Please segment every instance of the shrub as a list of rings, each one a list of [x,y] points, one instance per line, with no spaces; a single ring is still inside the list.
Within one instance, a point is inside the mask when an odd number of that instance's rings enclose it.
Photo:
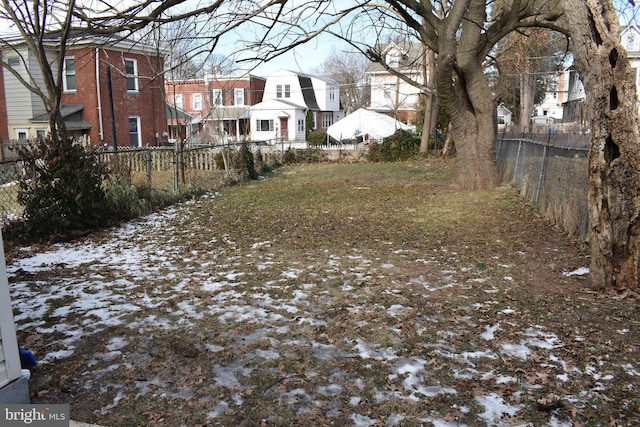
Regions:
[[[238,168],[240,171],[241,175],[251,180],[259,179],[259,175],[256,170],[255,166],[254,157],[246,142],[243,142],[241,146],[238,158]]]
[[[105,184],[105,194],[108,202],[111,206],[114,214],[114,218],[121,220],[125,220],[139,217],[152,211],[151,191],[143,187],[138,187],[131,183],[130,177],[123,173],[116,173]]]
[[[319,132],[315,131],[313,132],[309,132],[306,139],[310,146],[318,146],[324,144],[326,141],[326,136],[327,136],[326,132]]]
[[[97,228],[112,220],[113,210],[105,195],[103,183],[110,177],[106,167],[99,162],[92,151],[85,150],[82,146],[68,142],[55,144],[48,140],[37,143],[35,147],[24,152],[25,166],[28,172],[20,184],[18,200],[24,207],[23,223],[24,231],[35,237]]]
[[[420,139],[416,137],[410,132],[402,130],[398,130],[391,136],[384,139],[382,143],[370,145],[367,155],[368,161],[379,162],[389,162],[407,160],[414,158],[418,155],[420,147]]]

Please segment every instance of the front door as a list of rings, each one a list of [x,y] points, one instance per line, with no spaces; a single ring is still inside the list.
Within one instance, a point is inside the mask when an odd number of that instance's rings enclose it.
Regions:
[[[284,117],[286,118],[280,118],[280,135],[286,142],[288,139],[288,118]]]

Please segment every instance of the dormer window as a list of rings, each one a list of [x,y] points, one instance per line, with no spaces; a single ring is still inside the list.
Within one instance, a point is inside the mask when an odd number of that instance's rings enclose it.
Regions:
[[[626,36],[625,47],[628,51],[630,51],[637,50],[636,45],[636,38],[634,34],[630,33]]]
[[[387,56],[386,60],[388,65],[391,67],[397,68],[399,66],[400,60],[400,56],[399,52],[395,51],[391,51]]]

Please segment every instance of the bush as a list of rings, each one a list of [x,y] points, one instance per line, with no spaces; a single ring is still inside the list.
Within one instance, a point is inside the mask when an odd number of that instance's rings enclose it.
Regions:
[[[326,132],[319,132],[315,131],[313,132],[309,132],[306,139],[310,146],[317,146],[322,145],[326,142],[326,138],[327,136]]]
[[[243,142],[240,149],[238,161],[239,164],[238,167],[242,176],[251,180],[259,179],[259,175],[256,170],[255,166],[254,157],[246,142]]]
[[[105,183],[105,194],[108,202],[111,206],[114,214],[114,218],[120,220],[126,220],[142,216],[152,211],[150,191],[143,187],[137,187],[131,183],[130,177],[123,173],[114,174],[114,175]]]
[[[391,136],[384,139],[382,143],[370,145],[367,155],[367,160],[374,162],[387,162],[400,161],[412,159],[418,155],[420,147],[420,139],[416,137],[410,132],[402,130],[398,130]]]
[[[105,165],[100,164],[92,151],[87,151],[81,146],[70,143],[55,143],[48,140],[40,142],[37,146],[22,153],[25,160],[25,167],[28,172],[20,184],[18,200],[24,207],[23,222],[16,227],[22,227],[22,231],[33,237],[73,232],[101,227],[112,220],[113,209],[106,197],[103,184],[110,177]]]

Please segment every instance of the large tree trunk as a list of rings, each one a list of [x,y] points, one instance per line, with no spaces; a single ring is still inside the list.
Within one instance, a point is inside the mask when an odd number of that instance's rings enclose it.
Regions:
[[[496,134],[496,111],[491,90],[482,66],[483,54],[476,49],[481,43],[482,33],[476,23],[483,22],[486,17],[486,9],[484,0],[470,0],[466,2],[457,2],[448,17],[447,21],[449,25],[440,34],[438,54],[436,61],[436,84],[438,100],[450,119],[452,136],[456,149],[459,165],[459,181],[461,188],[474,190],[492,188],[496,187],[499,183],[494,153],[494,146]],[[459,36],[458,22],[462,25],[461,37]]]
[[[635,74],[631,68],[624,49],[620,44],[618,18],[610,0],[564,0],[565,11],[574,44],[573,52],[576,66],[584,84],[589,108],[592,112],[591,127],[592,138],[589,159],[588,197],[591,253],[591,281],[594,289],[614,288],[619,290],[638,287],[639,274],[640,236],[640,157],[638,129],[638,113],[636,101]]]

